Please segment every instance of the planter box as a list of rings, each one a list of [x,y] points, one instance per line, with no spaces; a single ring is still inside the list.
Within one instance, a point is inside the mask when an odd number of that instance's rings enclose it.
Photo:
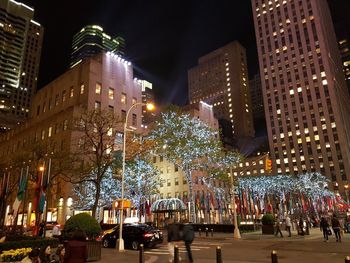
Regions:
[[[273,235],[274,233],[274,225],[262,225],[262,234]]]
[[[90,240],[88,241],[87,242],[87,251],[88,257],[87,261],[97,261],[101,260],[101,243],[100,241]]]

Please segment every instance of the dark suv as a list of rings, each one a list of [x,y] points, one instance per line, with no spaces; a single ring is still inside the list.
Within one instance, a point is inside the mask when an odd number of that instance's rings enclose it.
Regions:
[[[122,235],[124,242],[125,246],[134,250],[138,249],[140,244],[144,244],[145,247],[153,247],[163,242],[163,235],[160,230],[146,224],[123,224],[123,231]],[[102,242],[103,247],[115,247],[119,236],[119,224],[113,228],[109,230],[104,231],[100,238]]]

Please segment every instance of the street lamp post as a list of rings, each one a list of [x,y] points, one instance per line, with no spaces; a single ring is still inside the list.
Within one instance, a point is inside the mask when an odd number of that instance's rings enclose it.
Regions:
[[[232,204],[233,208],[234,226],[234,239],[240,239],[241,237],[238,225],[237,214],[236,210],[235,195],[235,188],[234,184],[233,175],[232,166],[230,166],[230,170],[231,188],[233,198]]]
[[[347,185],[344,185],[346,198],[348,200],[346,200],[349,205],[349,188],[348,190],[349,186],[350,185],[345,184]]]
[[[139,105],[146,105],[148,110],[152,110],[154,109],[154,105],[150,103],[144,103],[140,102],[132,105],[128,110],[126,114],[123,132],[123,151],[122,166],[121,195],[121,206],[119,216],[119,224],[120,224],[119,228],[119,232],[118,247],[120,252],[124,251],[124,241],[122,237],[123,225],[123,220],[124,200],[124,185],[125,167],[126,147],[126,132],[131,129],[127,129],[127,123],[130,110]]]

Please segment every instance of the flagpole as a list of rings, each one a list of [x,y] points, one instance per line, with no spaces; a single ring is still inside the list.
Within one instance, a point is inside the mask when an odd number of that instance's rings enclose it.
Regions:
[[[27,185],[29,173],[29,165],[27,165],[25,179],[26,181],[25,185],[25,189],[23,201],[23,206],[22,217],[21,228],[23,232],[24,216],[25,210],[25,206],[27,194]],[[31,215],[28,215],[29,210],[27,213],[27,220],[28,222],[28,217]]]
[[[44,217],[45,223],[47,220],[48,204],[49,196],[50,190],[49,192],[50,187],[50,183],[51,167],[51,158],[49,158],[48,169],[47,181],[46,186],[47,184],[46,189],[46,193],[47,191],[46,197],[46,201]],[[45,238],[45,234],[44,232],[44,236]]]
[[[19,205],[17,211],[14,211],[14,213],[16,212],[14,219],[14,225],[15,229],[17,227],[18,219]],[[21,184],[23,175],[23,167],[21,167],[21,169],[19,181],[18,186],[19,184],[19,190],[17,191],[20,191]]]
[[[232,166],[230,166],[230,170],[231,188],[233,200],[232,203],[233,209],[234,225],[235,229],[234,230],[234,239],[240,239],[241,237],[238,224],[237,217],[236,205],[235,198],[235,187],[233,177],[233,173]]]

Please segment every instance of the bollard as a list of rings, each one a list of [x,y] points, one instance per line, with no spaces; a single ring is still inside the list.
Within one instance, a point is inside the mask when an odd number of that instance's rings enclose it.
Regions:
[[[144,253],[144,245],[142,244],[140,244],[139,255],[139,263],[143,263],[145,262]]]
[[[271,253],[271,262],[274,263],[278,263],[277,251],[273,250]]]
[[[345,259],[345,263],[350,263],[350,256],[347,256]]]
[[[173,263],[179,263],[179,249],[177,245],[175,245],[174,248],[174,259]]]
[[[213,237],[213,229],[211,229],[211,237]]]
[[[206,233],[206,237],[210,236],[209,235],[208,230],[210,229],[207,228],[205,229]]]
[[[221,247],[219,246],[217,246],[216,251],[216,263],[221,263],[223,262],[222,259]]]

